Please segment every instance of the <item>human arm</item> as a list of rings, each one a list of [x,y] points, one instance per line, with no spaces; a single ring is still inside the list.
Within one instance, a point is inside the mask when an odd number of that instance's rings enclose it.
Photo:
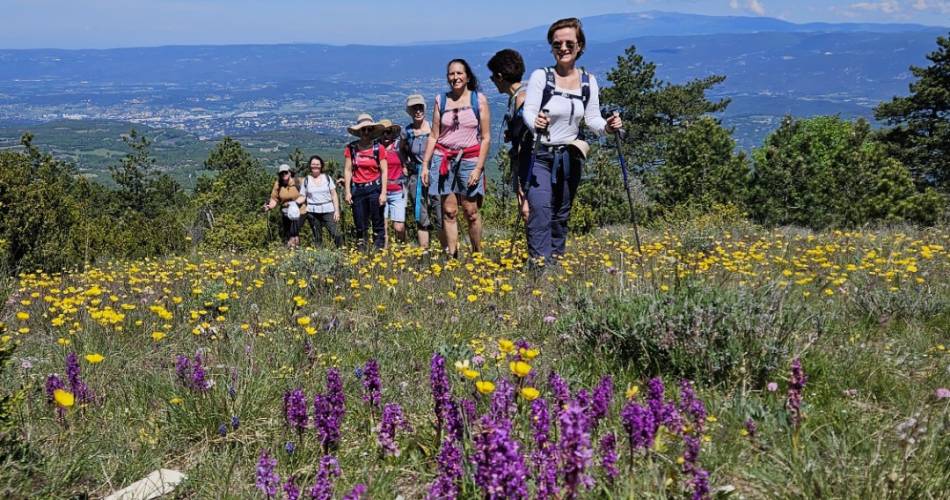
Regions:
[[[614,130],[609,127],[607,121],[600,115],[599,87],[595,75],[589,75],[590,94],[590,99],[586,107],[584,121],[587,127],[598,135],[603,135],[607,132],[611,132]]]
[[[349,155],[349,148],[345,149],[344,162],[344,182],[343,186],[344,190],[344,198],[347,204],[352,204],[352,194],[350,188],[352,178],[353,162]]]
[[[523,117],[525,124],[532,133],[537,136],[538,122],[540,111],[541,101],[543,97],[544,88],[546,84],[546,77],[544,69],[537,69],[532,73],[528,82],[524,100]]]
[[[379,205],[382,206],[386,204],[388,191],[388,162],[384,154],[379,158],[379,167],[381,178],[381,190],[379,198]]]
[[[430,164],[440,132],[441,120],[439,97],[437,96],[435,100],[435,105],[433,108],[433,120],[431,124],[431,130],[428,139],[422,163],[422,167],[420,173],[420,180],[426,188],[429,184],[429,177],[428,173]]]
[[[487,99],[482,92],[478,94],[480,114],[480,129],[483,131],[481,139],[479,154],[475,169],[470,173],[467,183],[469,187],[474,187],[480,181],[482,173],[484,170],[484,165],[490,150],[491,134],[484,131],[490,131],[490,111]]]
[[[339,197],[336,188],[335,183],[329,175],[325,175],[328,188],[330,192],[330,198],[334,208],[334,213],[333,218],[334,222],[338,222],[341,214],[340,207]]]
[[[271,192],[268,200],[263,206],[263,211],[268,211],[272,209],[277,206],[278,202],[279,186],[276,180]]]

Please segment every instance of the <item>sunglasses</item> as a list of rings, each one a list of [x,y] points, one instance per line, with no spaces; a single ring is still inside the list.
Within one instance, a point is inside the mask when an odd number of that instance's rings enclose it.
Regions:
[[[572,51],[579,45],[574,41],[568,41],[555,41],[551,43],[552,49],[557,50],[561,50],[562,46],[566,48],[567,50]]]

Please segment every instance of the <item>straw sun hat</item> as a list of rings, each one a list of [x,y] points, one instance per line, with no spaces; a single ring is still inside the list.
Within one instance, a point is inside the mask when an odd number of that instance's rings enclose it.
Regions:
[[[379,125],[383,127],[381,134],[383,133],[392,131],[395,135],[399,135],[401,131],[401,126],[394,124],[388,119],[383,119],[379,121]]]
[[[374,121],[371,115],[364,113],[357,117],[356,124],[349,127],[347,129],[350,134],[359,137],[360,135],[360,131],[368,127],[370,128],[372,137],[376,137],[381,134],[385,127]]]

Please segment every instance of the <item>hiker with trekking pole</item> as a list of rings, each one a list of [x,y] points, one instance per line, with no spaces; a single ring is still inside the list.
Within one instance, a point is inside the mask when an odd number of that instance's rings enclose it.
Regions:
[[[584,121],[588,130],[598,134],[616,133],[622,129],[622,120],[616,113],[605,120],[600,114],[599,89],[596,78],[585,70],[576,66],[577,61],[584,51],[586,40],[580,20],[574,18],[557,20],[549,29],[547,36],[555,61],[555,66],[535,70],[530,77],[523,111],[524,122],[535,138],[528,174],[524,189],[528,212],[526,227],[528,252],[533,265],[551,263],[565,254],[570,210],[580,182],[582,166],[590,146],[580,136],[580,120]]]

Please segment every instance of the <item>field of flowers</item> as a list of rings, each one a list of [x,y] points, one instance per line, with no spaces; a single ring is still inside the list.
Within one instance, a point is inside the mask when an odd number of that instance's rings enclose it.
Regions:
[[[72,273],[26,272],[5,285],[0,331],[3,362],[0,425],[0,493],[4,497],[100,497],[165,467],[188,475],[174,495],[189,498],[497,498],[764,497],[945,498],[950,486],[950,232],[945,228],[822,233],[762,229],[743,224],[690,223],[665,231],[646,231],[641,254],[626,229],[616,228],[572,239],[566,259],[542,270],[526,269],[523,246],[499,237],[487,242],[485,253],[449,262],[412,247],[397,246],[378,254],[313,250],[184,256],[102,264]]]

